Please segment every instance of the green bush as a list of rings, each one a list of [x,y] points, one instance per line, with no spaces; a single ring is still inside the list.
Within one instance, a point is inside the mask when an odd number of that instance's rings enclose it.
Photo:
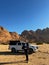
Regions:
[[[43,42],[36,42],[37,45],[39,45],[43,44]]]

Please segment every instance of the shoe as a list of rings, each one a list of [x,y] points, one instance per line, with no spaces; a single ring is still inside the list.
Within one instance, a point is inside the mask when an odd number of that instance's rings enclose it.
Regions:
[[[28,61],[25,62],[28,63]]]
[[[29,61],[25,60],[26,63],[29,63],[27,62]]]

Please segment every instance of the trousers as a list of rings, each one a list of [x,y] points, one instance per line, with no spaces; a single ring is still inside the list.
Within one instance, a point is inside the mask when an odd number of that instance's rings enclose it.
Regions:
[[[26,57],[26,61],[28,61],[28,53],[27,48],[25,51],[24,49]]]

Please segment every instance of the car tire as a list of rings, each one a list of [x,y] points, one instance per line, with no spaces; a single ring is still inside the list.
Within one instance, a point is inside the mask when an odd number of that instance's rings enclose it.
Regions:
[[[33,49],[29,48],[29,54],[32,54],[33,53]]]
[[[12,53],[16,53],[16,52],[15,48],[12,48],[11,51]]]

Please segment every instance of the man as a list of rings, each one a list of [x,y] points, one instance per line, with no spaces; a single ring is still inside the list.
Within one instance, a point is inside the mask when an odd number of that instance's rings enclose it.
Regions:
[[[25,46],[23,45],[22,49],[24,50],[26,56],[26,60],[28,64],[28,57],[29,45],[27,42]]]

